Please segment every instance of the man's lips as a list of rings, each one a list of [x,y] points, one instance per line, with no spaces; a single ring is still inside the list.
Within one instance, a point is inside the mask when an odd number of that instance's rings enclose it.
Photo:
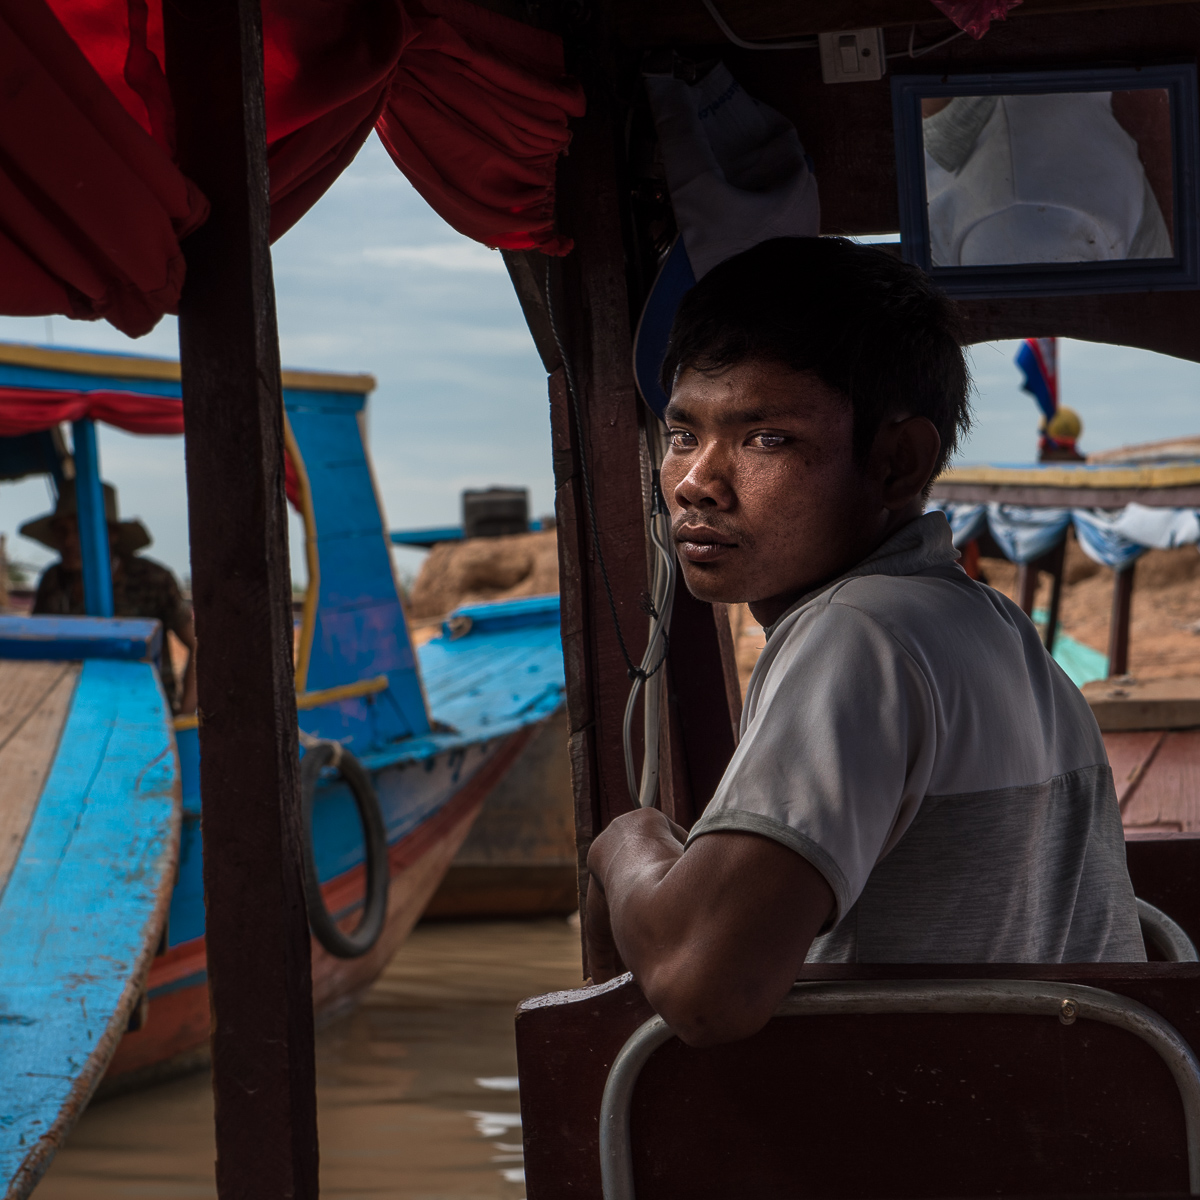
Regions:
[[[718,560],[737,548],[737,542],[723,538],[715,531],[700,527],[690,527],[685,526],[676,530],[674,536],[679,553],[688,561],[694,563],[709,563]]]

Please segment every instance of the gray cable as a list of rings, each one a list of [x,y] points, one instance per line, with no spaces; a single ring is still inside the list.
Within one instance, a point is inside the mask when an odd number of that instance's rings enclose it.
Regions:
[[[817,39],[813,38],[776,42],[758,42],[744,40],[735,33],[725,20],[713,0],[702,0],[703,4],[722,33],[731,43],[740,48],[751,50],[776,50],[815,49],[818,45]]]

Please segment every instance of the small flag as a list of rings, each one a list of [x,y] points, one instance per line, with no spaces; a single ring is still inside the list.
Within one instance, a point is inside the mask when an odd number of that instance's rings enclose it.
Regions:
[[[1016,363],[1024,375],[1023,389],[1033,396],[1048,421],[1054,416],[1058,407],[1057,354],[1057,338],[1025,338],[1015,358]]]

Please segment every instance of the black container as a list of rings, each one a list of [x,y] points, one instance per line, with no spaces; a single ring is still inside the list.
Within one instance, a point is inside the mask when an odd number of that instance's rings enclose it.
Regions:
[[[529,502],[527,489],[494,487],[484,490],[465,490],[462,494],[462,524],[465,538],[482,537],[495,537],[529,532]]]

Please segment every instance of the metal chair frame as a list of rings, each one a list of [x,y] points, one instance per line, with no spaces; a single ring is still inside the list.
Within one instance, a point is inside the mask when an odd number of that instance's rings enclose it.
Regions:
[[[1190,1194],[1200,1196],[1200,1063],[1189,1044],[1171,1024],[1143,1004],[1113,992],[1085,986],[1021,980],[820,982],[795,984],[776,1015],[915,1014],[996,1014],[1052,1017],[1069,1026],[1079,1018],[1102,1022],[1131,1032],[1154,1049],[1168,1067],[1179,1089],[1185,1116]],[[635,1200],[635,1191],[630,1131],[630,1104],[639,1073],[656,1049],[675,1036],[660,1016],[654,1016],[630,1036],[611,1066],[602,1098],[599,1133],[603,1200]]]

